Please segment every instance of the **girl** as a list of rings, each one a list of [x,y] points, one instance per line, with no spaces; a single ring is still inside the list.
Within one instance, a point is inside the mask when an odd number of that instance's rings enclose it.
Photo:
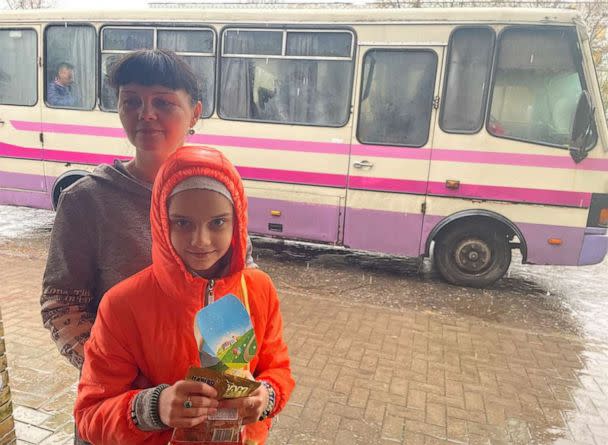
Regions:
[[[170,156],[160,170],[154,184],[151,214],[152,236],[152,265],[114,287],[102,299],[90,338],[85,347],[85,357],[75,410],[75,418],[82,438],[96,444],[166,444],[171,438],[172,428],[196,426],[221,407],[237,407],[246,426],[241,438],[248,443],[263,444],[267,436],[271,417],[283,408],[294,386],[286,345],[282,337],[282,322],[277,295],[271,280],[265,273],[255,269],[245,269],[247,238],[247,203],[242,183],[234,166],[217,150],[200,147],[183,147]],[[193,332],[194,315],[201,307],[229,293],[248,301],[258,349],[250,364],[251,374],[263,384],[247,398],[218,402],[215,390],[208,385],[183,380],[190,366],[200,366],[199,352]],[[152,386],[141,391],[133,384],[141,374]]]

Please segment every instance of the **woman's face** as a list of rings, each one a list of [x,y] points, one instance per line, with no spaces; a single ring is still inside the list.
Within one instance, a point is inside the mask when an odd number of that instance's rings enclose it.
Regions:
[[[136,147],[138,151],[155,152],[165,158],[183,144],[189,129],[195,125],[202,111],[201,103],[192,106],[191,98],[185,90],[174,90],[160,85],[148,86],[131,83],[120,87],[118,101],[119,116],[123,127],[131,143]]]

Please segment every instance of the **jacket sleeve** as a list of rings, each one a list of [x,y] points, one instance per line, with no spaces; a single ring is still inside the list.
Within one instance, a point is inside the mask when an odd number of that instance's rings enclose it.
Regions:
[[[133,390],[133,383],[138,374],[138,368],[128,346],[130,342],[127,333],[128,327],[126,309],[113,304],[111,295],[107,294],[102,300],[90,339],[85,346],[85,360],[79,385],[74,411],[75,422],[78,427],[78,432],[83,439],[94,444],[146,444],[156,435],[165,433],[165,431],[141,431],[131,419],[132,404],[136,396],[142,390]]]
[[[95,267],[96,247],[83,215],[83,201],[68,189],[61,194],[52,232],[48,258],[43,279],[43,287],[41,299],[41,313],[44,326],[50,330],[52,338],[61,353],[77,368],[81,368],[83,360],[83,346],[88,338],[95,315],[88,309],[94,297],[96,265]]]
[[[295,383],[291,373],[289,356],[287,346],[283,338],[283,322],[280,310],[280,305],[276,290],[269,277],[268,280],[267,320],[266,327],[262,344],[258,351],[259,361],[254,373],[255,380],[264,380],[270,383],[275,391],[275,408],[271,416],[275,415],[282,410],[289,398],[294,387]]]

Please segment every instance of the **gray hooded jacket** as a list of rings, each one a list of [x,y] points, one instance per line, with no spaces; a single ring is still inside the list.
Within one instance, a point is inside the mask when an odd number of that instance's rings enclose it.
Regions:
[[[83,347],[90,334],[100,300],[107,290],[126,278],[138,272],[151,264],[151,243],[150,210],[152,185],[138,180],[129,174],[121,161],[116,160],[113,166],[102,164],[89,175],[76,182],[62,192],[57,209],[43,281],[41,309],[44,326],[48,329],[60,352],[76,367],[80,369],[83,363]],[[251,255],[251,244],[248,243],[248,266],[255,267]]]

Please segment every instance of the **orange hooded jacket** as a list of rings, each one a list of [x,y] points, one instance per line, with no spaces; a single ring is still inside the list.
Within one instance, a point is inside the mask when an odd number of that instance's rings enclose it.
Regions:
[[[261,270],[245,269],[247,226],[247,202],[240,176],[232,164],[219,151],[203,147],[182,147],[169,157],[159,172],[154,185],[151,212],[152,238],[152,265],[118,284],[107,292],[101,302],[91,336],[85,346],[85,358],[74,413],[81,437],[96,445],[123,444],[168,444],[172,434],[172,429],[149,432],[141,431],[131,420],[131,404],[138,391],[133,382],[145,377],[153,387],[163,383],[172,384],[185,378],[189,366],[200,366],[199,354],[193,331],[195,313],[203,306],[208,280],[193,276],[176,253],[170,241],[167,200],[173,188],[187,177],[200,175],[211,177],[223,183],[231,193],[234,202],[235,224],[226,274],[215,281],[214,290],[215,299],[232,292],[243,301],[242,276],[245,280],[251,317],[258,346],[256,355],[249,364],[254,378],[270,382],[277,393],[274,415],[284,407],[294,386],[286,344],[282,337],[282,320],[276,291],[270,278]],[[245,426],[243,438],[264,444],[271,423],[270,419]]]

